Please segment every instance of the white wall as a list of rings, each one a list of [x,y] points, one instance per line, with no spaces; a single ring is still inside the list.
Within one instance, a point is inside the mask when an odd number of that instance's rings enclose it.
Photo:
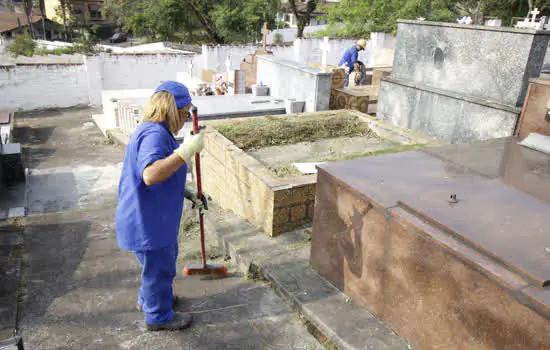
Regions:
[[[241,60],[261,47],[251,46],[204,46],[202,55],[160,54],[99,55],[84,58],[84,64],[75,65],[59,64],[8,65],[0,67],[0,108],[10,108],[26,110],[84,105],[101,106],[101,94],[103,90],[152,89],[164,80],[176,80],[179,72],[188,72],[192,62],[194,77],[200,77],[201,69],[211,69],[219,72],[224,71],[227,57],[231,56],[231,69],[239,69]],[[294,46],[274,46],[269,48],[274,54],[275,58],[295,61],[302,64],[321,62],[322,52],[320,48],[323,39],[303,39]],[[366,50],[360,54],[360,59],[367,65],[391,64],[393,57],[392,51],[394,39],[390,35],[373,33]],[[330,50],[327,55],[327,64],[337,65],[344,51],[356,42],[353,40],[329,40]]]
[[[269,33],[267,37],[267,44],[270,45],[274,42],[276,34],[281,34],[283,42],[291,42],[295,40],[297,35],[297,27],[287,28],[274,30]],[[313,25],[311,26],[307,26],[304,30],[304,35],[306,38],[310,34],[316,33],[326,29],[328,25]]]
[[[28,110],[85,105],[89,104],[87,73],[84,65],[37,65],[35,66],[18,66],[0,67],[0,108]]]
[[[176,79],[177,73],[187,70],[189,64],[192,60],[192,56],[167,54],[162,54],[158,55],[104,55],[90,58],[101,60],[103,81],[102,90],[143,89],[155,87],[163,81]]]
[[[28,110],[49,108],[68,107],[79,105],[101,106],[101,91],[106,90],[143,89],[152,89],[165,80],[176,80],[177,72],[186,71],[193,56],[165,54],[163,55],[103,55],[86,57],[84,64],[76,65],[15,65],[0,67],[0,108]]]
[[[208,69],[216,71],[225,71],[225,63],[228,56],[231,56],[231,69],[238,69],[242,60],[249,54],[251,54],[256,50],[261,49],[261,45],[235,46],[208,46],[204,45],[202,55],[198,55],[193,58],[193,75],[200,76],[201,69]],[[272,51],[276,58],[283,59],[293,60],[303,64],[315,62],[321,63],[322,52],[320,48],[323,39],[314,39],[300,39],[300,47],[292,46],[268,46],[268,50]],[[393,59],[393,50],[395,46],[395,39],[392,35],[383,33],[372,33],[366,50],[360,53],[359,59],[369,66],[391,64]],[[330,49],[327,55],[327,64],[332,65],[338,64],[345,50],[355,44],[357,40],[346,40],[334,39],[329,41]],[[188,68],[183,71],[188,73]]]

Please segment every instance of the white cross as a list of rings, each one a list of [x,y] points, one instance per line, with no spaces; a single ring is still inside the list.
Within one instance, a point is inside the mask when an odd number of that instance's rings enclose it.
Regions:
[[[300,38],[296,38],[294,42],[294,61],[299,62],[301,62],[301,40]]]
[[[323,67],[326,67],[327,65],[327,55],[330,50],[329,38],[324,36],[323,41],[320,45],[320,47],[322,51],[322,59],[321,57],[322,62],[321,63]]]
[[[231,60],[230,56],[227,56],[225,64],[226,66],[226,72],[227,70],[228,74],[231,69]]]
[[[534,10],[529,13],[532,15],[531,23],[534,24],[535,24],[536,16],[541,13],[540,12],[538,9],[539,8],[535,8]]]

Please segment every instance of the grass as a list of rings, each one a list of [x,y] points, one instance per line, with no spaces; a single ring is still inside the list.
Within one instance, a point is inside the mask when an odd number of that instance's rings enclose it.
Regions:
[[[290,164],[286,164],[274,167],[269,167],[269,171],[270,169],[276,176],[281,177],[290,177],[301,176],[302,174],[296,167]]]
[[[392,147],[380,150],[349,154],[343,157],[331,157],[318,160],[316,162],[329,162],[347,160],[372,156],[397,153],[414,150],[425,148],[427,146],[420,144],[412,144],[410,145],[399,145]]]
[[[242,121],[237,121],[230,123],[215,125],[216,129],[222,134],[229,139],[238,147],[246,151],[271,146],[285,145],[330,138],[345,137],[366,136],[372,133],[367,123],[356,116],[343,112],[335,112],[319,116],[303,116],[299,117],[271,116],[252,118]]]

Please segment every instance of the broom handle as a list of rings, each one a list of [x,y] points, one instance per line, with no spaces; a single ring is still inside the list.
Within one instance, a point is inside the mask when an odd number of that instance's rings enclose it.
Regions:
[[[199,211],[200,237],[201,241],[201,251],[203,268],[206,268],[206,262],[205,241],[204,224],[203,211],[201,208]],[[196,172],[197,178],[197,187],[199,200],[203,201],[203,196],[201,178],[200,157],[199,153],[196,153],[195,156]],[[199,130],[198,121],[198,111],[197,107],[193,106],[192,109],[192,122],[194,134],[198,134]]]

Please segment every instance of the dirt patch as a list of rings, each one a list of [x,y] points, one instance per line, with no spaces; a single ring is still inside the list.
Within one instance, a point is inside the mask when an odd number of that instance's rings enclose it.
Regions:
[[[222,123],[213,125],[219,132],[230,140],[238,147],[246,151],[258,149],[263,147],[285,145],[317,140],[344,137],[376,137],[367,123],[356,116],[347,112],[331,112],[321,114],[294,116],[273,116],[259,117],[227,123]]]

